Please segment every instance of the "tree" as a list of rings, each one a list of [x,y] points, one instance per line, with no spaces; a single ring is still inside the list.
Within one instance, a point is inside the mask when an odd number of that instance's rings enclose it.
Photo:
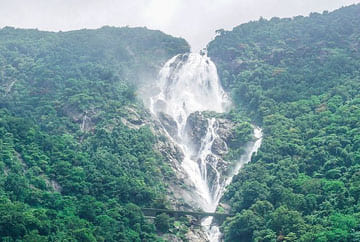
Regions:
[[[168,231],[170,227],[170,217],[166,213],[162,213],[158,215],[155,218],[154,222],[156,229],[160,232],[164,233],[168,232]]]
[[[237,241],[242,242],[253,241],[254,233],[254,231],[258,230],[260,228],[264,225],[264,221],[258,216],[253,212],[250,210],[245,210],[225,222],[225,241]]]

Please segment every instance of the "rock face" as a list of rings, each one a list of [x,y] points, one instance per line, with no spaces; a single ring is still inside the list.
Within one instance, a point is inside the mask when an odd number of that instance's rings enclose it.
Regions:
[[[188,139],[194,146],[194,153],[198,153],[201,147],[203,139],[204,139],[208,129],[209,129],[209,119],[206,115],[201,112],[195,112],[190,115],[187,120],[185,128]],[[215,155],[220,156],[225,155],[228,151],[228,144],[231,138],[233,137],[232,130],[235,124],[228,120],[224,119],[216,119],[216,128],[215,132],[217,136],[212,138],[214,138],[212,143],[211,150]]]
[[[209,126],[207,118],[200,112],[196,112],[191,114],[190,114],[186,122],[185,129],[188,140],[193,144],[194,148],[194,152],[198,152],[200,148],[202,139],[204,138],[207,132],[208,126]]]
[[[189,241],[203,242],[207,242],[208,240],[207,236],[206,235],[203,231],[198,228],[191,228],[186,235],[186,237],[188,240]]]
[[[89,132],[95,128],[95,125],[98,119],[99,110],[91,109],[87,110],[83,112],[78,111],[76,108],[68,106],[64,107],[63,111],[66,116],[70,117],[73,122],[78,123],[81,131],[85,133]]]
[[[218,134],[226,144],[229,144],[230,140],[233,138],[233,134],[232,131],[235,126],[236,125],[232,122],[226,119],[219,119],[217,120],[219,125],[217,131]]]
[[[168,115],[162,112],[159,112],[158,115],[159,118],[161,123],[169,134],[172,137],[176,138],[178,135],[178,128],[177,124],[170,115]]]
[[[219,118],[211,118],[208,113],[194,112],[188,118],[185,128],[186,135],[189,143],[191,143],[193,148],[192,155],[192,159],[197,160],[200,169],[204,164],[203,160],[205,160],[205,165],[207,181],[211,194],[213,194],[215,198],[219,188],[219,184],[223,184],[229,173],[230,163],[224,160],[224,156],[229,152],[228,143],[233,137],[232,130],[236,124],[228,120]],[[204,158],[203,154],[207,154]],[[208,144],[211,144],[209,148]]]
[[[211,147],[212,152],[217,155],[221,155],[219,156],[226,154],[228,150],[228,147],[225,141],[221,138],[215,138]]]
[[[94,125],[91,119],[87,114],[88,113],[85,113],[82,118],[82,121],[80,125],[80,130],[83,132],[88,132],[93,129]]]
[[[135,107],[127,106],[129,107],[125,107],[125,113],[120,119],[123,124],[132,129],[138,129],[142,127],[148,123],[148,122],[144,116],[146,116],[145,113],[143,113],[139,114]],[[110,128],[111,129],[114,127]]]
[[[206,161],[207,182],[211,193],[216,193],[217,184],[222,183],[226,177],[230,164],[224,160],[224,156],[229,152],[228,143],[232,138],[232,130],[236,125],[229,120],[218,118],[212,118],[210,113],[202,112],[194,112],[187,118],[184,132],[186,136],[187,142],[191,143],[193,147],[192,153],[194,161],[198,161],[198,165],[201,166],[201,159]],[[188,174],[184,169],[182,165],[184,158],[183,148],[175,142],[179,134],[179,128],[175,120],[170,116],[158,110],[157,120],[149,114],[144,122],[149,125],[153,132],[158,138],[153,147],[165,158],[174,173],[164,178],[167,185],[167,198],[173,209],[183,210],[188,211],[201,210],[197,201],[202,199],[198,193],[194,192],[195,188]],[[208,241],[206,234],[198,227],[192,226],[186,235],[188,241],[198,241],[203,242]],[[199,156],[204,149],[209,149],[208,154],[204,157]],[[177,237],[168,237],[167,240],[172,241],[177,241]],[[207,139],[211,139],[211,144],[208,148],[204,145],[209,143]],[[213,128],[211,137],[209,137],[209,130]]]

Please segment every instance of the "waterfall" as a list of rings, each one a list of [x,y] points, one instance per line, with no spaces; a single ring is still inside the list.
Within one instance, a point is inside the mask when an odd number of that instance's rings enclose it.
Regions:
[[[244,149],[244,153],[239,160],[229,176],[228,176],[222,189],[217,202],[219,202],[220,199],[223,194],[225,187],[231,183],[233,176],[237,174],[242,166],[250,161],[253,154],[257,152],[261,145],[262,139],[262,131],[259,127],[254,127],[254,141],[248,143]],[[220,241],[221,235],[220,231],[218,226],[214,225],[212,225],[212,219],[213,218],[209,217],[202,222],[202,226],[205,228],[210,242],[215,242]]]
[[[222,88],[219,81],[215,64],[207,56],[193,53],[189,53],[175,56],[168,61],[160,71],[157,85],[158,91],[151,95],[149,104],[150,110],[161,122],[169,137],[182,151],[184,157],[182,161],[181,166],[188,176],[192,189],[194,202],[204,211],[214,213],[225,188],[231,181],[232,176],[236,174],[242,164],[249,161],[252,153],[256,151],[261,142],[261,129],[255,128],[254,130],[258,139],[251,143],[245,148],[246,152],[233,170],[230,176],[224,177],[219,170],[219,162],[224,162],[219,154],[215,154],[212,147],[215,141],[220,139],[218,131],[219,127],[219,121],[210,115],[202,114],[205,111],[212,111],[216,113],[224,113],[231,105],[230,100]],[[211,226],[211,218],[207,218],[202,222],[210,241],[219,241],[219,230],[217,226]],[[192,123],[197,123],[201,128],[192,126]]]

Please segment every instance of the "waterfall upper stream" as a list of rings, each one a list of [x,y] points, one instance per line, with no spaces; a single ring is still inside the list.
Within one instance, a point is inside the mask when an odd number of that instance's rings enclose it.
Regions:
[[[205,55],[191,53],[176,56],[170,59],[161,70],[157,86],[157,91],[150,98],[150,110],[160,121],[170,140],[178,146],[183,155],[181,166],[185,172],[192,190],[189,196],[197,207],[207,212],[214,212],[226,187],[242,165],[250,160],[252,153],[257,150],[261,142],[261,130],[257,128],[253,129],[255,140],[244,147],[245,152],[238,163],[229,171],[224,168],[229,165],[224,160],[222,155],[228,148],[221,131],[230,125],[227,121],[216,117],[215,113],[223,113],[229,109],[231,103],[229,98],[220,85],[215,64]],[[215,226],[211,226],[212,218],[207,218],[202,223],[210,241],[219,241],[219,229]]]

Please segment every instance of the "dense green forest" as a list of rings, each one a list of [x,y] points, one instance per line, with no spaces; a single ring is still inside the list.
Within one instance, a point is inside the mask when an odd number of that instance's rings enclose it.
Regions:
[[[157,241],[155,225],[146,222],[140,210],[140,206],[164,207],[164,180],[169,173],[169,169],[160,154],[152,149],[156,138],[145,124],[140,129],[131,129],[121,122],[121,117],[138,122],[136,114],[145,115],[142,107],[135,97],[135,84],[157,74],[158,70],[167,59],[177,54],[190,51],[186,41],[144,28],[120,28],[106,27],[96,30],[85,30],[57,33],[7,28],[0,29],[0,237],[2,241]]]
[[[135,95],[138,84],[153,79],[164,62],[176,54],[188,52],[190,48],[185,40],[143,28],[123,28],[105,27],[95,30],[83,30],[57,33],[7,27],[0,29],[0,241],[162,241],[156,234],[169,231],[181,237],[185,230],[178,221],[169,226],[169,215],[161,214],[151,224],[143,217],[140,207],[164,208],[168,205],[166,199],[166,182],[173,177],[172,171],[162,155],[153,148],[158,138],[146,123],[147,113]],[[233,180],[222,200],[231,206],[231,216],[221,227],[226,241],[360,241],[360,5],[354,5],[331,12],[314,13],[307,17],[261,19],[235,27],[232,31],[218,30],[216,39],[208,44],[208,54],[216,64],[223,86],[231,95],[235,107],[228,116],[233,120],[250,120],[263,129],[264,139],[258,152]]]
[[[231,204],[232,212],[237,215],[226,221],[222,228],[225,234],[225,241],[360,241],[360,235],[360,5],[354,5],[332,12],[314,13],[307,17],[300,16],[286,19],[274,18],[268,20],[262,19],[235,27],[232,31],[217,30],[218,35],[208,46],[208,54],[216,64],[223,85],[231,94],[236,106],[236,112],[240,115],[248,116],[263,129],[264,136],[263,143],[259,151],[234,179],[222,201]]]

